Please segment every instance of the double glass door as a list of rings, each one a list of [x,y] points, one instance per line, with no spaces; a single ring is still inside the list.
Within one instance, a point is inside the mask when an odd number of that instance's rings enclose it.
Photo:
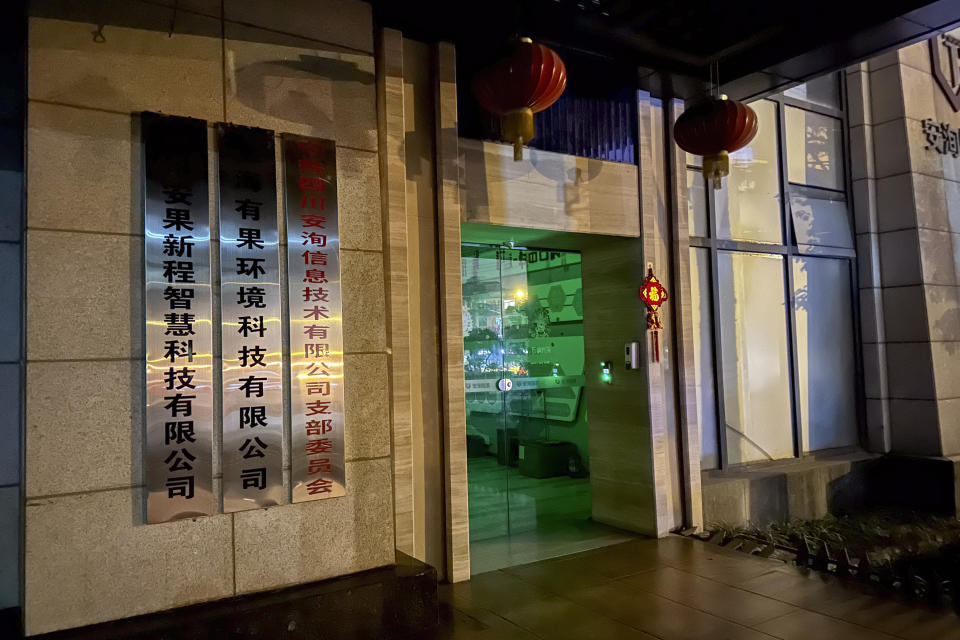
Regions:
[[[464,244],[462,252],[463,320],[471,543],[588,520],[590,514],[586,409],[584,382],[582,283],[579,253]]]

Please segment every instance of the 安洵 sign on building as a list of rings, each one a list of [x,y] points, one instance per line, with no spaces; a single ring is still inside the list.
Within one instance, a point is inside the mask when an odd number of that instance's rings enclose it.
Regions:
[[[277,135],[272,131],[221,124],[215,127],[214,214],[209,206],[208,125],[204,121],[145,113],[142,117],[144,172],[146,370],[146,439],[147,519],[150,523],[345,495],[342,325],[336,185],[335,142],[295,136],[282,136],[282,198],[277,198]],[[219,258],[219,280],[212,278],[211,257]],[[221,491],[215,491],[215,469],[221,470]],[[219,236],[211,243],[211,227]],[[284,216],[277,215],[282,200]]]

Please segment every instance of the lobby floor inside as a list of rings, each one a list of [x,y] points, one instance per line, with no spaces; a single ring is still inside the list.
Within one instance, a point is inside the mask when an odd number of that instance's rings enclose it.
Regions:
[[[582,640],[586,639],[737,640],[783,639],[854,640],[960,640],[960,617],[950,611],[937,611],[887,595],[878,595],[865,586],[790,567],[776,560],[763,559],[672,535],[660,540],[640,539],[572,555],[475,575],[469,582],[440,586],[441,626],[435,633],[418,636],[438,640]]]
[[[571,554],[631,540],[637,536],[591,521],[590,478],[573,478],[564,475],[546,478],[525,477],[517,468],[499,465],[494,457],[486,456],[469,459],[469,497],[471,544],[470,548],[472,573],[477,574],[507,567]]]

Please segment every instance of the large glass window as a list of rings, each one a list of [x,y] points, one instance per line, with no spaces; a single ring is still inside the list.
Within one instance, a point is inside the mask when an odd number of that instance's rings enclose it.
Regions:
[[[693,170],[687,170],[688,212],[689,234],[697,236],[703,236],[707,234],[706,193],[704,186],[704,179],[701,171]]]
[[[822,246],[852,249],[854,247],[853,236],[846,199],[843,194],[812,189],[806,189],[792,186],[789,203],[796,241],[800,245]]]
[[[725,421],[728,464],[759,460],[771,460],[793,456],[794,452],[790,408],[790,387],[784,283],[783,257],[779,255],[721,251],[718,257],[718,272],[717,283],[719,294],[718,320],[721,332]]]
[[[827,108],[840,110],[840,86],[838,74],[829,74],[784,91],[784,97],[793,98]]]
[[[841,152],[842,142],[842,125],[840,119],[828,116],[791,106],[785,108],[788,177],[791,183],[806,185],[841,191],[844,187],[843,157]]]
[[[803,256],[795,256],[793,260],[794,311],[798,369],[801,443],[804,452],[852,445],[857,443],[855,395],[855,349],[852,300],[850,294],[850,266],[848,260]]]
[[[730,154],[730,172],[717,199],[717,238],[776,243],[782,243],[782,224],[780,216],[780,166],[777,148],[777,104],[771,101],[764,100],[751,104],[758,116],[758,133],[749,146]]]
[[[706,248],[690,248],[692,317],[692,326],[695,338],[694,361],[695,389],[698,416],[700,421],[702,435],[701,448],[701,469],[714,469],[719,467],[719,453],[717,433],[715,385],[713,363],[713,336],[714,322],[712,314],[711,299],[710,255]]]
[[[751,104],[758,115],[759,133],[750,146],[731,155],[731,171],[722,189],[714,191],[690,173],[699,169],[701,158],[687,155],[688,221],[690,228],[691,290],[696,394],[701,431],[702,469],[711,469],[751,462],[788,458],[819,450],[856,445],[859,435],[855,370],[854,246],[843,150],[844,114],[840,107],[841,78],[835,74]]]

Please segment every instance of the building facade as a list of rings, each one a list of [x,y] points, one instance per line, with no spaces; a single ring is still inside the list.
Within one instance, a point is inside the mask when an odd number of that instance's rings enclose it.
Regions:
[[[371,6],[358,0],[290,3],[280,12],[261,2],[153,1],[81,4],[46,0],[29,4],[3,125],[9,132],[0,241],[7,334],[0,357],[7,416],[0,469],[0,607],[21,618],[29,636],[310,583],[396,564],[398,551],[428,564],[445,580],[610,543],[635,535],[657,536],[712,525],[820,516],[861,505],[912,504],[955,514],[960,435],[960,83],[955,30],[753,100],[760,132],[749,146],[733,155],[723,190],[710,189],[700,175],[702,161],[675,146],[671,129],[685,105],[656,74],[600,90],[572,85],[519,163],[508,146],[492,140],[471,99],[456,45],[416,38],[375,22]],[[290,389],[282,397],[276,505],[226,511],[224,378],[211,381],[211,512],[154,523],[150,515],[149,390],[148,188],[147,113],[203,122],[213,265],[225,247],[219,170],[230,161],[218,132],[224,124],[259,129],[276,145],[276,204],[282,231],[293,217],[281,147],[291,134],[334,143],[341,296],[344,496],[301,501]],[[210,283],[211,371],[224,371],[227,284],[213,268]],[[655,341],[637,290],[652,271],[669,292]],[[296,370],[294,294],[283,293],[278,371]],[[279,233],[275,248],[284,259],[302,250]]]

